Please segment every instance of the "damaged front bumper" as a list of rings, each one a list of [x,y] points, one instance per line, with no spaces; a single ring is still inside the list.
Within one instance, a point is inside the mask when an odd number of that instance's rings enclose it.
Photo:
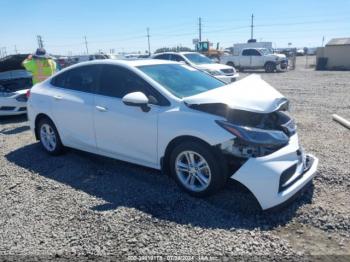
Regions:
[[[256,198],[263,210],[269,209],[281,204],[289,199],[303,188],[316,174],[318,163],[318,159],[311,155],[305,155],[299,145],[297,133],[291,137],[288,145],[271,154],[262,157],[250,158],[231,176],[231,178],[240,182],[250,190]]]
[[[288,60],[281,60],[283,61],[278,61],[280,62],[276,63],[276,70],[279,71],[287,71],[288,69]]]

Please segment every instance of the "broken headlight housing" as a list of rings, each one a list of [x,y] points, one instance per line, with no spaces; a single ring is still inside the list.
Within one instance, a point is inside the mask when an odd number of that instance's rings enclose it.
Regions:
[[[236,125],[226,121],[216,121],[220,126],[232,134],[236,136],[236,138],[225,143],[221,144],[221,149],[228,153],[232,154],[238,157],[248,158],[251,157],[259,157],[267,155],[279,149],[288,144],[289,138],[284,132],[276,130],[266,130],[258,128],[249,127]]]

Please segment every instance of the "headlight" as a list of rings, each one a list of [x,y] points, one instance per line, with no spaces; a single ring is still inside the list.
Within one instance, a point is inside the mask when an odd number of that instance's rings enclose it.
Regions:
[[[229,132],[234,135],[242,141],[248,144],[255,145],[264,146],[281,147],[288,144],[289,139],[287,135],[281,131],[275,130],[266,130],[262,129],[243,126],[239,126],[225,121],[216,121],[220,126]]]
[[[214,76],[221,75],[223,74],[221,72],[216,70],[212,70],[206,69],[207,70],[203,70],[210,74]]]

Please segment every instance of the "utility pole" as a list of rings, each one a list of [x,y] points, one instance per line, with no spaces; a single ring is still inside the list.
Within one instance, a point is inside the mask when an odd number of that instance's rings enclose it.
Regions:
[[[323,35],[322,42],[322,46],[321,47],[325,46],[324,45],[325,37]]]
[[[88,44],[86,36],[84,36],[85,44],[86,50],[86,54],[89,54],[88,48]]]
[[[198,23],[199,27],[199,40],[201,43],[202,39],[202,20],[200,16],[199,19],[199,25]]]
[[[254,14],[252,14],[251,17],[251,38],[249,39],[253,39],[254,33]]]
[[[16,45],[14,45],[14,48],[15,54],[18,54],[18,51]]]
[[[150,57],[151,53],[150,40],[150,30],[151,29],[147,28],[147,32],[148,44],[148,54]]]
[[[42,36],[38,35],[37,34],[38,47],[40,48],[44,48],[43,39],[42,41]]]
[[[3,47],[2,49],[2,53],[3,57],[6,57],[7,55],[7,51],[6,47]]]

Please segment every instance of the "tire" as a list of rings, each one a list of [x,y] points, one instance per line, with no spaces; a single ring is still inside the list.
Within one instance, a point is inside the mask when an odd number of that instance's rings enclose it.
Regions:
[[[210,195],[218,191],[225,183],[227,176],[225,161],[220,157],[208,146],[203,143],[190,141],[185,141],[174,148],[170,156],[169,167],[172,176],[180,187],[186,192],[195,197],[202,197]],[[192,161],[187,161],[192,158]]]
[[[64,150],[64,148],[57,130],[54,124],[50,119],[45,117],[40,120],[36,128],[37,128],[38,136],[42,147],[45,151],[51,155],[57,156],[62,154]]]
[[[273,73],[276,69],[276,65],[274,63],[270,62],[269,62],[265,64],[265,72],[268,73]]]
[[[234,67],[234,63],[232,62],[227,62],[227,64],[225,65],[229,66]]]

